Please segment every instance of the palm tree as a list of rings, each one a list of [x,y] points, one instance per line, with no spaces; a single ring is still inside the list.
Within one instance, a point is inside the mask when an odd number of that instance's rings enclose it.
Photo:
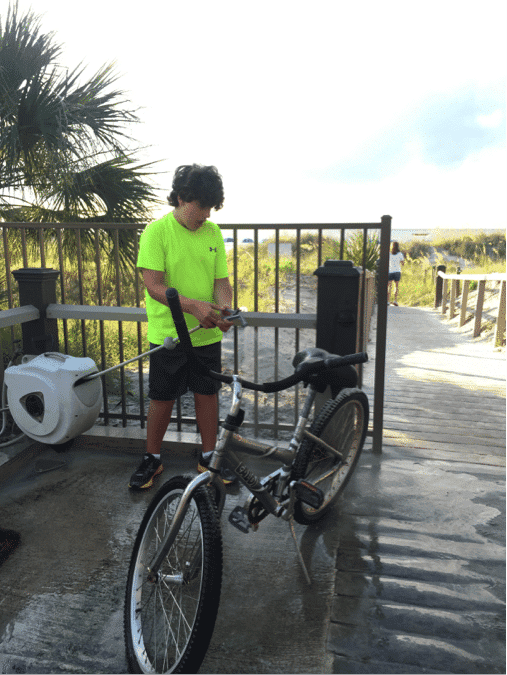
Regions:
[[[134,111],[129,109],[123,92],[112,87],[117,79],[112,65],[105,65],[92,77],[83,82],[83,68],[79,66],[70,72],[56,62],[62,47],[54,42],[54,34],[42,33],[39,18],[30,11],[20,17],[16,1],[9,9],[4,26],[0,17],[0,220],[21,222],[90,222],[89,241],[94,234],[93,225],[103,222],[147,222],[151,216],[151,209],[159,200],[147,180],[152,164],[139,164],[128,146],[133,142],[125,127],[139,121]],[[122,237],[121,252],[124,263],[132,257],[132,237]],[[108,234],[100,233],[106,246]]]

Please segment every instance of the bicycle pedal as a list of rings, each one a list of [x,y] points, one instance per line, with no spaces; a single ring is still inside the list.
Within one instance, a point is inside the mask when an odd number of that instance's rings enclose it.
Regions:
[[[324,499],[324,494],[321,489],[308,482],[303,479],[301,479],[296,482],[294,487],[295,489],[296,497],[303,502],[313,508],[317,509],[322,506]]]
[[[230,514],[229,517],[229,522],[243,533],[248,533],[251,528],[251,525],[248,518],[248,514],[244,507],[240,506],[236,506]]]

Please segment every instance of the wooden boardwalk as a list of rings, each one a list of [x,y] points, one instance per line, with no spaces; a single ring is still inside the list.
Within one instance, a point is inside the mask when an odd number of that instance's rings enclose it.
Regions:
[[[505,352],[495,351],[491,343],[474,340],[449,326],[437,311],[419,308],[395,307],[389,308],[386,361],[384,428],[384,446],[419,448],[445,459],[501,465],[505,465],[505,418],[506,414],[505,391]],[[365,390],[373,401],[373,361],[365,367]],[[371,360],[375,358],[374,349],[375,331],[368,347]]]
[[[451,328],[436,312],[417,308],[389,307],[384,437],[382,455],[365,451],[337,510],[338,545],[335,582],[327,647],[333,658],[332,673],[505,673],[505,354],[493,351],[491,343],[481,343]],[[365,371],[365,388],[372,400],[373,362]],[[374,359],[374,342],[367,349]]]

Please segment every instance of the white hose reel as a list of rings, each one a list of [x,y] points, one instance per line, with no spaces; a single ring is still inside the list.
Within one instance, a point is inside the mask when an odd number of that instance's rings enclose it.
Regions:
[[[28,436],[34,440],[53,445],[65,443],[88,430],[94,425],[99,414],[102,402],[102,389],[99,377],[84,381],[85,377],[98,372],[95,362],[89,357],[79,358],[55,352],[48,352],[38,356],[24,356],[20,365],[7,367],[3,377],[7,388],[7,399],[10,412],[18,427]]]

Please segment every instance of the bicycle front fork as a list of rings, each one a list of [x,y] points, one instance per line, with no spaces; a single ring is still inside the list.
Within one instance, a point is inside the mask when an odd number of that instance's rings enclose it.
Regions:
[[[187,511],[192,497],[196,490],[200,487],[207,484],[212,481],[213,475],[208,471],[195,477],[188,485],[183,493],[171,524],[154,558],[148,566],[148,580],[153,582],[157,580],[158,572],[162,563],[174,542]]]

